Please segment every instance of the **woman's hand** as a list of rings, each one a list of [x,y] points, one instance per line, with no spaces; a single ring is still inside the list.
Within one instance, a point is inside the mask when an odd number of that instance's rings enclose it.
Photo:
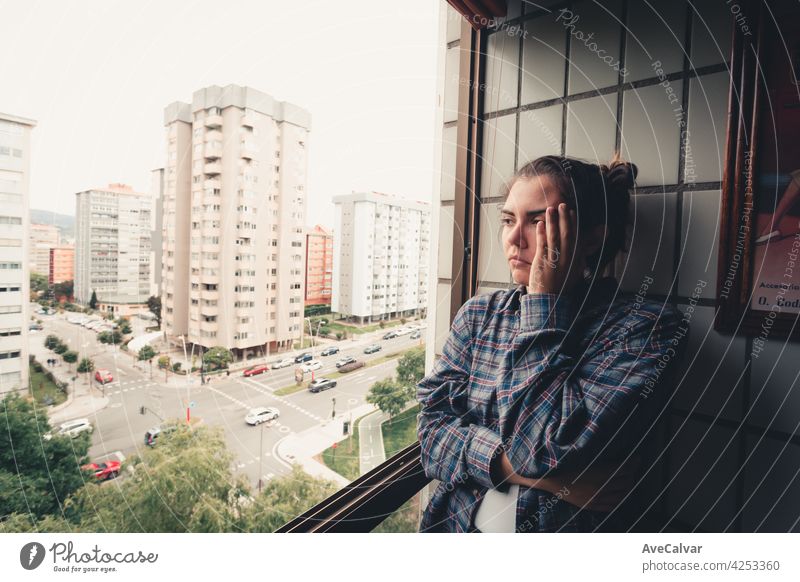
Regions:
[[[577,224],[574,210],[569,209],[564,202],[555,207],[548,207],[545,212],[545,220],[536,222],[536,252],[531,266],[527,291],[529,293],[557,293],[570,288],[582,274],[586,265],[584,253],[576,252],[576,242]]]
[[[608,512],[615,508],[633,487],[641,460],[637,455],[622,466],[609,464],[593,465],[591,469],[582,470],[558,471],[547,477],[536,479],[522,478],[526,486],[544,490],[556,495],[560,494],[560,498],[573,505],[593,511]]]

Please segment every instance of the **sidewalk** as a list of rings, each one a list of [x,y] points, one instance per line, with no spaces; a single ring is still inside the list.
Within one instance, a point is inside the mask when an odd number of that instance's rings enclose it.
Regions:
[[[65,382],[69,385],[67,400],[61,404],[47,408],[50,423],[55,426],[68,420],[77,418],[90,417],[107,406],[110,398],[102,395],[102,391],[96,387],[90,376],[89,384],[86,383],[86,374],[79,374],[74,371],[76,364],[72,365],[73,370],[70,374],[69,367],[58,355],[44,347],[45,334],[40,333],[33,337],[29,337],[29,349],[30,353],[44,369],[52,373],[57,380]],[[56,358],[59,363],[55,366],[46,366],[46,361],[51,358]],[[73,382],[72,378],[76,376],[78,378]]]
[[[364,404],[355,408],[349,413],[338,414],[334,419],[321,426],[313,427],[297,434],[289,435],[277,443],[276,452],[279,458],[289,463],[299,463],[304,471],[314,476],[331,480],[343,486],[348,485],[350,481],[313,458],[316,455],[328,448],[335,442],[339,442],[348,437],[343,434],[343,422],[352,416],[353,421],[375,410],[374,404]]]

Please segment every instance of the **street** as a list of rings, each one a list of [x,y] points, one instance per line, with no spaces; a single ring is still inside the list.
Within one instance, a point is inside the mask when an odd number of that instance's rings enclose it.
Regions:
[[[211,426],[222,426],[228,447],[234,456],[234,471],[245,474],[255,488],[260,476],[265,481],[290,471],[290,464],[276,455],[276,446],[281,439],[327,422],[334,414],[347,416],[350,410],[365,403],[368,391],[373,382],[394,376],[399,357],[355,371],[336,379],[336,388],[314,393],[304,390],[278,397],[274,391],[294,384],[294,366],[266,372],[249,378],[243,377],[241,370],[231,372],[230,376],[217,376],[204,386],[200,385],[198,376],[185,377],[171,374],[167,383],[163,372],[153,363],[152,378],[148,363],[136,363],[131,355],[96,341],[96,333],[79,325],[68,323],[64,315],[42,317],[44,330],[31,336],[31,351],[42,364],[48,357],[59,357],[43,347],[44,337],[53,332],[83,356],[84,350],[95,360],[95,369],[106,368],[113,374],[114,381],[104,387],[109,404],[89,419],[95,425],[90,452],[92,461],[121,453],[125,458],[143,450],[145,432],[160,423],[160,419],[185,419],[188,403],[192,418]],[[322,357],[318,355],[323,348],[316,346],[314,355],[324,366],[313,374],[318,379],[336,371],[335,361],[346,355],[368,362],[420,345],[419,340],[411,340],[408,335],[381,341],[382,331],[377,331],[352,341],[337,342],[341,349],[338,354]],[[250,408],[273,405],[281,412],[276,421],[258,426],[246,425],[244,418]],[[370,343],[378,343],[383,349],[375,354],[363,355],[363,348]],[[99,393],[102,387],[92,379],[93,389]],[[86,382],[85,375],[79,375],[77,382]],[[311,373],[306,373],[304,383],[311,379]],[[280,356],[272,353],[270,361]],[[143,405],[147,414],[139,413]],[[264,452],[259,464],[259,451]],[[58,366],[67,366],[62,360]]]

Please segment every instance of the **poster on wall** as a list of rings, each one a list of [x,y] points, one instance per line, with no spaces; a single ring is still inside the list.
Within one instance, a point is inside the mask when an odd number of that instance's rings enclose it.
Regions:
[[[726,164],[723,181],[723,214],[718,274],[718,304],[717,329],[754,335],[754,348],[773,336],[800,340],[800,330],[796,324],[800,315],[800,138],[800,4],[787,0],[774,2],[752,2],[745,5],[741,18],[736,20],[731,68]],[[747,21],[747,32],[740,26]]]

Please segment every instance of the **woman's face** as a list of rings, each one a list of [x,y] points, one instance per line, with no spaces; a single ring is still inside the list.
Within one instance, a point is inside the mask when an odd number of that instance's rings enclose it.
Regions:
[[[548,206],[556,206],[562,202],[567,202],[551,179],[546,176],[517,179],[510,191],[501,211],[502,236],[504,253],[510,267],[514,283],[528,285],[530,278],[530,270],[536,251],[536,222],[545,220],[544,212]]]

